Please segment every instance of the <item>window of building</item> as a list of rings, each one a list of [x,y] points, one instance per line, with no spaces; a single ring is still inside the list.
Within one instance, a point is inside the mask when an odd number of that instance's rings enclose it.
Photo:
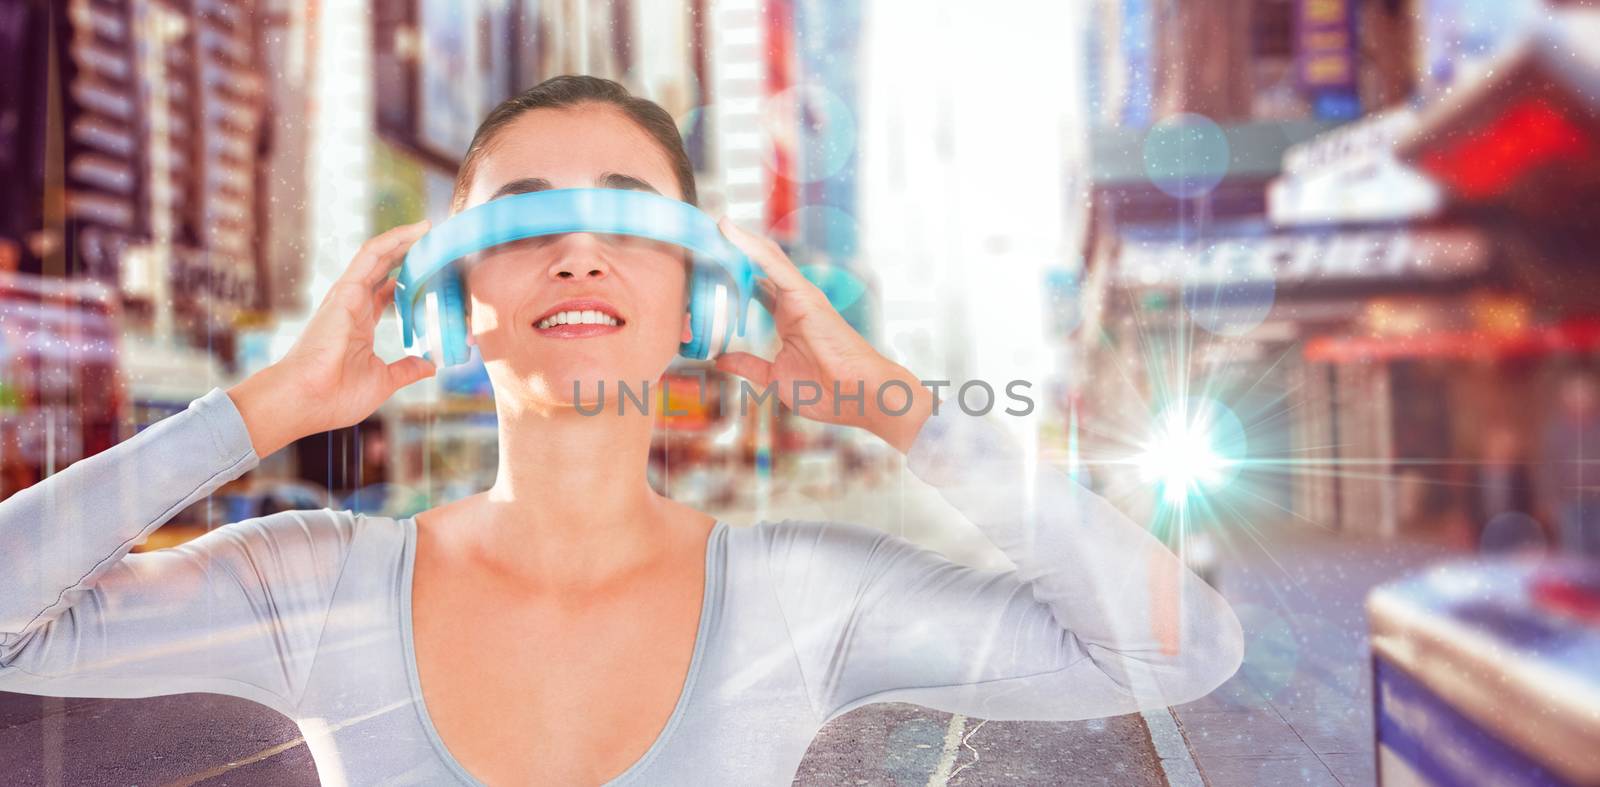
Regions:
[[[1252,39],[1255,55],[1259,58],[1288,58],[1293,55],[1294,9],[1290,0],[1259,0],[1255,5],[1252,23]]]

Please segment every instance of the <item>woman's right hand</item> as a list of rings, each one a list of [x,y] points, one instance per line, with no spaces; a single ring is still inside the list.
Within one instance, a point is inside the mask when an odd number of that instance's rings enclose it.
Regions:
[[[434,374],[434,364],[423,358],[411,355],[389,364],[375,354],[374,347],[375,326],[392,299],[397,280],[387,275],[429,227],[427,220],[390,229],[364,243],[340,278],[331,286],[300,336],[283,358],[227,390],[245,421],[258,457],[264,457],[301,437],[358,423],[378,409],[396,390]]]

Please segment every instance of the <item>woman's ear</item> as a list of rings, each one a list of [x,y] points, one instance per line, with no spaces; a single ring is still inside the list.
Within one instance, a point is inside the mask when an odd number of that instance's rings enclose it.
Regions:
[[[686,343],[694,339],[691,325],[692,311],[692,301],[694,277],[693,261],[686,251],[683,257],[685,275],[683,295],[684,308],[683,325],[680,334],[680,343]]]
[[[470,296],[463,297],[464,305],[464,315],[465,337],[466,345],[471,346],[476,345],[476,340],[474,332],[472,329],[472,300]]]

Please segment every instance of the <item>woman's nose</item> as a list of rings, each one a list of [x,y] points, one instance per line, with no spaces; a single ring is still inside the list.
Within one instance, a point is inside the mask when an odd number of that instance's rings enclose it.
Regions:
[[[557,237],[557,256],[550,269],[552,277],[562,279],[585,278],[601,278],[609,274],[609,265],[605,260],[602,245],[596,235],[586,232],[563,233]]]

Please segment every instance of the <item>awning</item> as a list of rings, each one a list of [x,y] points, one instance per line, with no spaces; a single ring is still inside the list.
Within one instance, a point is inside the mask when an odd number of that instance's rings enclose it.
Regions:
[[[1189,199],[1181,199],[1163,188],[1161,181],[1174,177],[1173,164],[1182,173],[1189,164],[1202,173],[1219,163],[1225,166],[1213,174],[1221,178],[1212,187],[1201,189],[1214,219],[1260,215],[1264,209],[1266,183],[1280,172],[1286,149],[1337,126],[1335,121],[1317,120],[1253,121],[1216,127],[1222,133],[1211,152],[1221,158],[1183,152],[1175,157],[1158,155],[1161,150],[1187,150],[1151,144],[1157,131],[1181,124],[1175,119],[1167,125],[1158,124],[1148,128],[1095,128],[1090,131],[1089,175],[1096,203],[1113,212],[1118,223],[1180,223],[1195,210]]]
[[[1338,363],[1413,358],[1494,359],[1520,356],[1593,351],[1600,348],[1600,320],[1584,319],[1508,332],[1477,330],[1451,331],[1432,331],[1404,337],[1323,337],[1308,341],[1303,349],[1306,360]]]
[[[1575,214],[1581,198],[1600,195],[1600,56],[1593,43],[1600,40],[1600,11],[1581,9],[1554,13],[1531,36],[1484,71],[1484,76],[1425,109],[1414,129],[1400,139],[1397,149],[1402,160],[1418,167],[1443,185],[1451,201],[1463,204],[1499,204],[1533,217],[1582,219]]]
[[[1220,127],[1228,149],[1227,178],[1266,180],[1281,172],[1285,151],[1293,146],[1338,126],[1338,122],[1316,119],[1309,120],[1249,121]],[[1090,130],[1090,178],[1093,186],[1100,188],[1131,184],[1148,185],[1150,181],[1146,157],[1150,128],[1097,127]]]

